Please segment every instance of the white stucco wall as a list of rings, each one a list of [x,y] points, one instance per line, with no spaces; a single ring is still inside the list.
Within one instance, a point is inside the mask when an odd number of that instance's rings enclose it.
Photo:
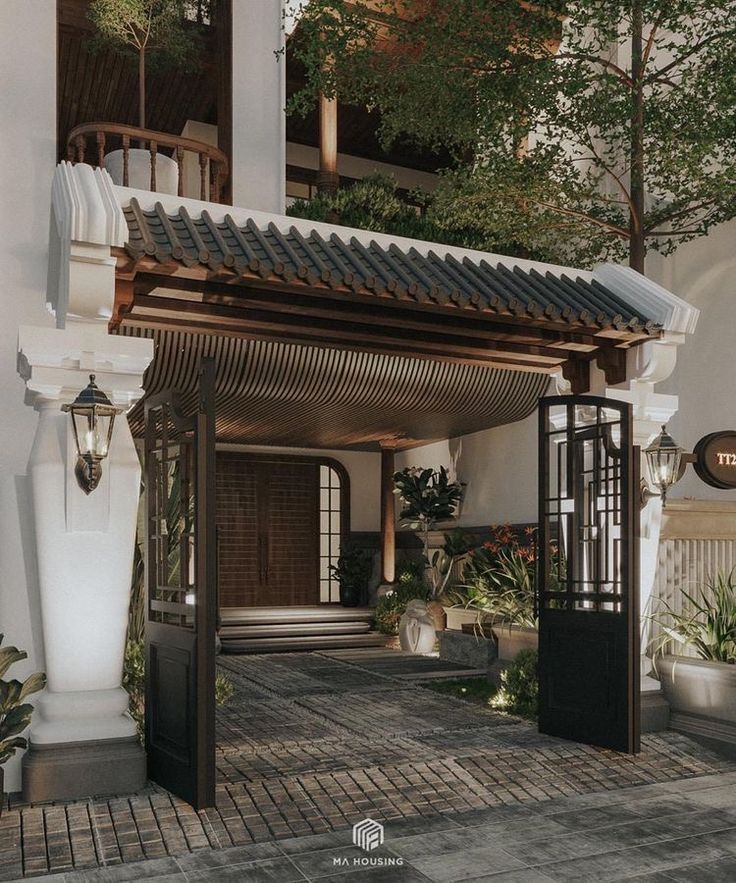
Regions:
[[[671,378],[661,384],[661,392],[679,395],[679,411],[670,422],[670,431],[681,445],[691,451],[696,442],[707,433],[723,429],[736,429],[736,400],[734,334],[736,327],[736,220],[715,228],[708,236],[683,245],[673,256],[663,259],[656,256],[647,258],[647,275],[700,309],[701,314],[695,335],[679,350],[677,366]],[[670,493],[671,498],[692,497],[697,499],[736,500],[736,491],[727,491],[711,488],[701,481],[690,466],[686,474]]]
[[[346,468],[350,479],[351,501],[351,530],[356,531],[378,531],[380,527],[380,454],[371,452],[334,450],[324,449],[253,446],[223,444],[218,446],[218,450],[235,450],[255,453],[284,454],[296,456],[328,457],[337,460]]]
[[[23,404],[24,386],[16,372],[17,330],[20,324],[53,325],[52,317],[45,309],[45,300],[51,185],[56,156],[56,4],[43,0],[0,3],[0,80],[3,94],[0,151],[2,206],[0,213],[0,313],[2,317],[0,342],[0,494],[0,630],[5,636],[4,642],[29,651],[29,659],[13,668],[16,678],[43,666],[39,601],[28,483],[25,473],[37,421],[35,412]],[[19,757],[7,763],[5,789],[11,791],[19,788]]]
[[[467,483],[464,501],[458,522],[460,526],[489,526],[495,523],[536,521],[537,494],[537,418],[535,413],[523,421],[431,444],[398,454],[396,460],[397,470],[407,466],[436,467],[443,465],[449,468],[458,479]]]

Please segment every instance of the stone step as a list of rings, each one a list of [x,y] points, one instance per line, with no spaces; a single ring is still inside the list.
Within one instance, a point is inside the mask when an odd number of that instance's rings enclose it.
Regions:
[[[343,634],[335,635],[311,635],[228,639],[222,638],[222,653],[249,653],[306,650],[315,650],[345,648],[382,647],[390,640],[389,636],[376,632],[371,632],[363,634],[347,635]]]
[[[219,631],[221,641],[244,638],[260,638],[294,636],[335,635],[344,634],[344,635],[368,633],[371,629],[371,622],[366,619],[356,621],[320,622],[293,622],[265,624],[261,623],[255,624],[222,625]]]
[[[277,624],[315,622],[320,623],[351,622],[372,622],[374,610],[368,607],[356,607],[348,608],[337,605],[324,605],[283,607],[267,607],[221,608],[220,613],[222,626],[268,625]]]

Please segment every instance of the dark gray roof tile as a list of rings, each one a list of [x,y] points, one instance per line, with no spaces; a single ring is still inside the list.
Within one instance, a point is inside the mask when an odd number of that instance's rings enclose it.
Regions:
[[[406,251],[394,242],[387,249],[374,240],[367,245],[355,238],[342,239],[338,227],[327,240],[315,230],[306,236],[293,224],[286,233],[272,222],[262,228],[252,218],[242,227],[229,214],[218,223],[204,210],[200,218],[192,218],[183,205],[174,215],[167,214],[160,202],[151,210],[142,210],[136,198],[124,210],[130,233],[126,248],[133,259],[152,257],[161,262],[177,262],[189,267],[199,264],[216,273],[228,269],[243,277],[250,275],[266,280],[274,277],[291,282],[296,279],[312,287],[321,286],[423,304],[436,304],[455,309],[472,309],[507,317],[528,318],[604,330],[612,327],[638,334],[657,334],[661,328],[634,306],[598,282],[549,269],[545,272],[499,263],[494,266],[487,260],[441,256],[431,247],[425,256],[415,246]]]

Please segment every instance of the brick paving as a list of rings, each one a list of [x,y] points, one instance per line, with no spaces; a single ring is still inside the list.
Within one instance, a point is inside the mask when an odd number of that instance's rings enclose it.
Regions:
[[[206,870],[209,855],[222,855],[224,864],[238,864],[244,854],[231,851],[248,849],[249,862],[267,863],[252,879],[288,880],[295,863],[283,864],[285,844],[313,842],[314,838],[345,837],[345,830],[367,815],[385,821],[388,827],[422,836],[439,824],[465,825],[570,800],[604,803],[633,785],[638,796],[648,789],[736,769],[734,765],[674,732],[643,737],[642,752],[634,758],[539,735],[531,724],[422,689],[420,680],[447,668],[441,662],[410,659],[388,651],[359,654],[285,654],[220,658],[221,666],[235,684],[234,698],[218,715],[217,808],[198,812],[153,784],[133,796],[31,806],[12,800],[0,819],[0,880],[98,867],[111,873],[118,865],[155,860],[129,869],[162,868],[161,874],[184,874],[185,860],[171,866],[169,857],[200,853]],[[131,879],[120,870],[114,879]]]

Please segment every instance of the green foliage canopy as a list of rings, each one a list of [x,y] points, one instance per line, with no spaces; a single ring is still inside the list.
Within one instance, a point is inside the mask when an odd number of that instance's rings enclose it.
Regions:
[[[384,143],[407,137],[424,146],[449,148],[456,160],[437,197],[453,204],[459,216],[482,221],[500,241],[519,243],[530,251],[550,253],[558,260],[583,264],[628,256],[631,265],[642,271],[646,249],[669,254],[681,243],[707,233],[713,225],[736,216],[736,0],[538,0],[534,4],[510,0],[423,0],[312,0],[303,13],[294,51],[307,70],[307,87],[291,98],[290,110],[304,111],[320,93],[379,110]]]
[[[144,129],[146,125],[145,101],[146,97],[146,57],[151,54],[160,61],[175,67],[195,66],[197,62],[198,34],[192,23],[187,21],[192,5],[188,0],[93,0],[89,9],[89,16],[98,31],[96,43],[100,46],[110,46],[134,56],[138,62],[139,94],[139,125]]]

